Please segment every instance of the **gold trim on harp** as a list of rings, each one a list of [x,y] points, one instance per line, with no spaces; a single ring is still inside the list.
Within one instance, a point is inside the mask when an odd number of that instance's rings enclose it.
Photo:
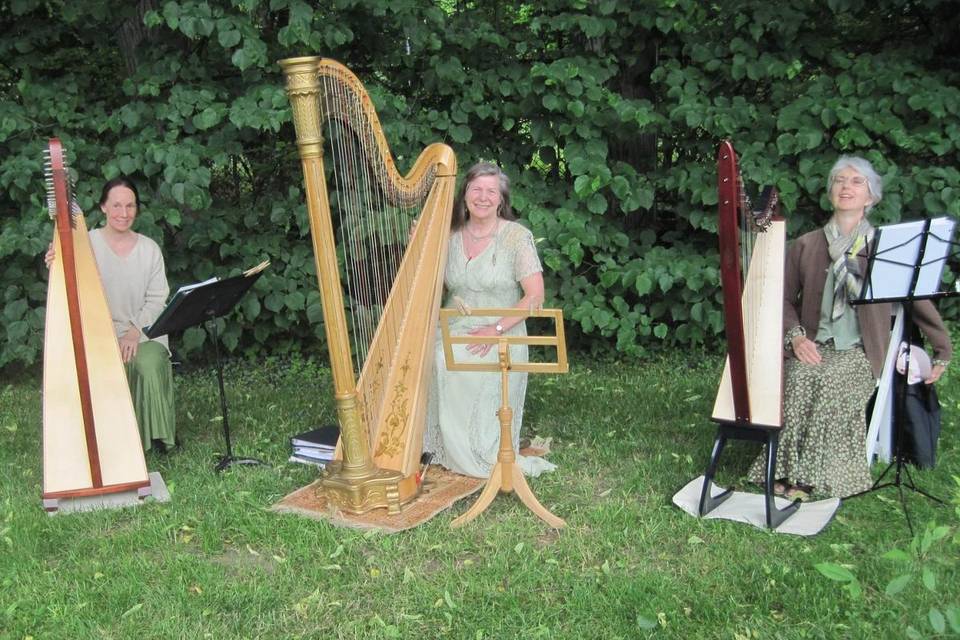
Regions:
[[[304,173],[307,207],[341,434],[340,461],[327,467],[320,486],[330,502],[346,512],[361,513],[380,507],[396,514],[418,491],[417,476],[437,320],[450,225],[457,160],[449,147],[439,144],[428,145],[405,176],[398,173],[370,99],[359,80],[342,64],[318,56],[281,60]],[[409,207],[426,194],[426,201],[399,267],[389,296],[383,303],[382,319],[373,335],[359,377],[355,376],[328,193],[324,173],[322,127],[326,121],[340,118],[354,127],[350,113],[362,121],[364,140],[372,140],[363,159],[374,167],[373,178],[392,204]]]

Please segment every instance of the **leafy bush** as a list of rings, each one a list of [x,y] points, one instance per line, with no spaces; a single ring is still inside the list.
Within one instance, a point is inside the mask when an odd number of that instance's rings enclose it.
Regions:
[[[317,52],[343,61],[367,83],[401,168],[425,145],[439,139],[453,145],[464,167],[481,158],[498,160],[513,177],[516,208],[540,240],[550,301],[565,308],[573,338],[583,346],[637,357],[655,346],[712,346],[721,328],[716,247],[714,148],[720,138],[734,139],[748,186],[775,184],[781,193],[792,234],[815,227],[825,218],[824,176],[838,153],[864,154],[884,176],[887,195],[873,215],[877,223],[960,210],[957,46],[953,37],[960,20],[944,0],[832,0],[826,4],[748,0],[730,11],[692,0],[645,4],[612,0],[547,0],[537,3],[338,0],[319,8],[303,0],[167,0],[64,2],[17,0],[0,7],[0,199],[6,220],[0,235],[0,285],[5,305],[0,324],[0,367],[35,362],[41,348],[45,277],[41,256],[51,234],[44,213],[40,158],[47,136],[59,135],[72,153],[82,207],[92,213],[102,180],[124,173],[138,180],[145,203],[137,228],[162,244],[172,285],[233,273],[269,257],[274,264],[222,331],[228,350],[306,352],[322,346],[323,335],[294,138],[277,59]],[[178,342],[187,354],[203,345],[206,332],[197,328]]]

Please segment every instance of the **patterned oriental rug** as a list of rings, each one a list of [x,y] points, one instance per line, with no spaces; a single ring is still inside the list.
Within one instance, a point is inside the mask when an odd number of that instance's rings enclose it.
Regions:
[[[389,533],[395,533],[421,525],[451,506],[457,501],[476,492],[485,484],[485,480],[457,474],[435,465],[426,477],[421,494],[405,506],[401,514],[389,515],[386,509],[375,509],[365,514],[357,515],[344,513],[327,503],[326,498],[317,491],[320,479],[289,494],[273,505],[270,510],[281,513],[292,513],[316,519],[327,520],[334,525],[362,529],[374,529]]]
[[[419,526],[450,507],[456,502],[477,492],[486,484],[486,480],[461,475],[433,464],[429,469],[421,494],[407,505],[399,515],[389,515],[385,509],[377,509],[362,515],[345,514],[328,504],[326,498],[317,491],[320,479],[289,494],[270,507],[273,512],[289,513],[326,521],[338,526],[395,533]],[[550,452],[550,439],[535,438],[529,446],[519,450],[522,455],[544,456]]]

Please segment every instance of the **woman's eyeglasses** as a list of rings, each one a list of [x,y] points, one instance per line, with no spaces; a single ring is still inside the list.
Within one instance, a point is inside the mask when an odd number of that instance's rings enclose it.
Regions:
[[[860,176],[848,177],[842,176],[834,177],[833,184],[844,186],[849,183],[855,186],[861,186],[866,185],[868,181],[865,177]]]

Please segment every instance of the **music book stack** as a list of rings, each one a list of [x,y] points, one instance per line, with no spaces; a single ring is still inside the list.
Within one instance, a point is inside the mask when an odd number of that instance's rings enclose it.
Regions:
[[[291,438],[292,454],[288,461],[323,466],[333,460],[339,436],[338,426],[328,425],[299,434]]]

